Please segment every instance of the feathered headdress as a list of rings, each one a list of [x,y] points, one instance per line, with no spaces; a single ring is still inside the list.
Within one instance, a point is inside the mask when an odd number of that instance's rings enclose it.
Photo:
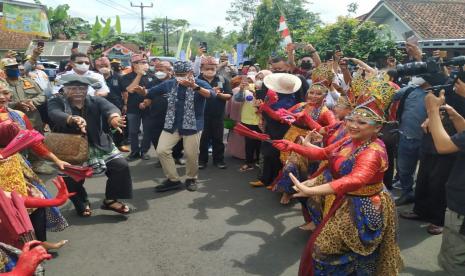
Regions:
[[[335,77],[335,74],[330,65],[326,64],[322,64],[315,68],[312,72],[312,83],[316,84],[317,83],[323,84],[324,86],[329,87],[330,87]]]
[[[354,108],[353,114],[358,114],[373,120],[380,122],[385,122],[385,111],[391,102],[396,90],[389,82],[389,77],[385,74],[376,76],[365,79],[360,76],[358,76],[352,80],[351,88],[348,93],[348,99]]]

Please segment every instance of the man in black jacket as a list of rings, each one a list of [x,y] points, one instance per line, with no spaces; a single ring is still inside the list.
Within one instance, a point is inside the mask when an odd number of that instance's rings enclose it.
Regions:
[[[111,135],[103,129],[103,119],[115,131],[122,131],[121,128],[125,126],[125,121],[117,107],[102,97],[93,97],[87,95],[88,86],[95,84],[97,80],[75,74],[62,76],[60,82],[64,91],[63,96],[58,96],[49,100],[48,105],[49,118],[53,122],[56,132],[76,134],[85,134],[88,140],[89,148],[89,156],[88,165],[94,166],[103,164],[108,178],[105,193],[105,198],[101,207],[102,209],[114,211],[123,214],[127,214],[131,211],[128,206],[117,199],[132,199],[132,182],[128,164],[114,144]],[[84,181],[77,182],[69,177],[64,177],[69,192],[77,192],[71,199],[78,214],[85,217],[92,215],[90,205],[84,185]]]

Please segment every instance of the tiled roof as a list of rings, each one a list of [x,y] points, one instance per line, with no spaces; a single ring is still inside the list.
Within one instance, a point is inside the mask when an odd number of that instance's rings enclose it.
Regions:
[[[415,32],[423,39],[452,39],[465,38],[465,0],[384,0],[383,2],[390,8]]]
[[[31,41],[32,40],[36,38],[35,36],[12,32],[10,31],[4,31],[1,27],[2,21],[0,16],[0,49],[24,50],[28,47]]]

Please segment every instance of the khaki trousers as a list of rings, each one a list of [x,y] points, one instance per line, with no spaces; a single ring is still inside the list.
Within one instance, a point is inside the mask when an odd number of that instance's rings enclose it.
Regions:
[[[198,169],[199,147],[200,144],[201,132],[191,135],[184,136],[179,134],[179,132],[170,133],[166,131],[162,131],[159,140],[158,145],[156,150],[165,175],[170,181],[179,181],[180,179],[172,153],[173,147],[183,138],[184,155],[186,156],[186,175],[188,179],[197,179],[198,175]]]

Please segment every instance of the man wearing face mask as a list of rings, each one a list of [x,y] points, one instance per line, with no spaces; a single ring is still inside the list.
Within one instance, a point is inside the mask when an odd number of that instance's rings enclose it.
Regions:
[[[123,109],[126,112],[129,126],[129,137],[131,148],[131,154],[127,157],[128,161],[133,161],[141,158],[148,161],[149,157],[146,152],[148,149],[143,149],[141,145],[150,145],[150,141],[143,140],[141,144],[139,140],[139,133],[141,125],[149,125],[148,107],[144,101],[146,91],[144,90],[149,89],[155,85],[156,81],[154,77],[148,74],[149,66],[146,56],[141,54],[133,54],[131,58],[132,72],[127,74],[122,77],[122,86],[125,90],[127,94],[127,98],[124,98]]]
[[[156,95],[152,100],[146,99],[144,101],[148,111],[148,120],[146,120],[144,127],[144,137],[142,143],[142,152],[147,153],[150,148],[150,143],[153,143],[155,149],[157,148],[160,136],[163,129],[168,104],[167,99],[164,95]],[[155,62],[152,60],[153,65],[154,85],[157,85],[173,78],[172,65],[169,61],[159,61]],[[182,159],[182,142],[179,142],[173,149],[172,155],[175,160],[175,163],[179,165],[184,165],[184,161]],[[161,162],[158,161],[155,166],[161,168]]]
[[[117,59],[112,59],[110,62],[111,68],[113,73],[116,74],[121,75],[121,60]]]
[[[6,76],[6,80],[10,86],[12,91],[12,97],[9,106],[14,109],[20,110],[26,114],[35,129],[40,132],[43,132],[43,122],[38,108],[44,105],[46,101],[45,95],[41,89],[32,79],[20,76],[20,73],[16,59],[8,58],[0,60],[5,69]],[[54,173],[54,169],[49,166],[38,158],[30,154],[29,158],[32,164],[32,168],[36,173],[43,174],[50,174]]]
[[[121,77],[119,74],[112,72],[111,67],[111,63],[107,57],[102,57],[95,60],[95,69],[101,74],[102,74],[110,91],[105,98],[111,103],[115,105],[122,112],[123,104],[123,90],[121,83]],[[129,152],[129,148],[124,144],[124,139],[125,137],[123,133],[115,132],[113,135],[113,139],[116,145],[121,152]]]
[[[105,97],[109,93],[109,89],[105,81],[104,77],[100,74],[89,70],[90,66],[90,60],[88,56],[84,53],[76,52],[71,55],[70,60],[70,65],[72,68],[71,70],[57,76],[56,81],[59,84],[61,77],[66,75],[73,74],[85,77],[89,77],[98,80],[97,89],[90,86],[88,88],[88,95],[93,96],[100,96]],[[62,85],[56,85],[53,92],[54,94],[59,93],[62,89]]]
[[[167,95],[168,105],[164,126],[157,149],[157,153],[162,165],[163,170],[167,178],[162,184],[156,187],[156,192],[162,192],[179,188],[182,186],[172,155],[172,149],[181,139],[183,140],[184,152],[186,156],[186,169],[187,179],[185,183],[186,188],[190,191],[197,190],[196,180],[198,176],[198,160],[200,139],[204,123],[204,111],[206,98],[215,97],[216,93],[207,82],[199,79],[194,79],[192,65],[190,61],[177,61],[174,66],[175,79],[168,80],[149,90],[147,97],[152,100],[157,95]]]
[[[232,96],[232,92],[230,82],[222,76],[217,76],[217,67],[218,63],[214,57],[207,56],[202,58],[201,65],[201,72],[199,79],[207,82],[215,89],[217,96],[214,98],[208,98],[206,102],[205,112],[204,129],[202,133],[200,144],[199,166],[200,170],[206,168],[208,161],[208,149],[211,143],[213,151],[212,154],[213,162],[215,166],[221,169],[226,169],[226,165],[224,161],[224,149],[225,149],[223,141],[224,131],[224,120],[225,104]]]

